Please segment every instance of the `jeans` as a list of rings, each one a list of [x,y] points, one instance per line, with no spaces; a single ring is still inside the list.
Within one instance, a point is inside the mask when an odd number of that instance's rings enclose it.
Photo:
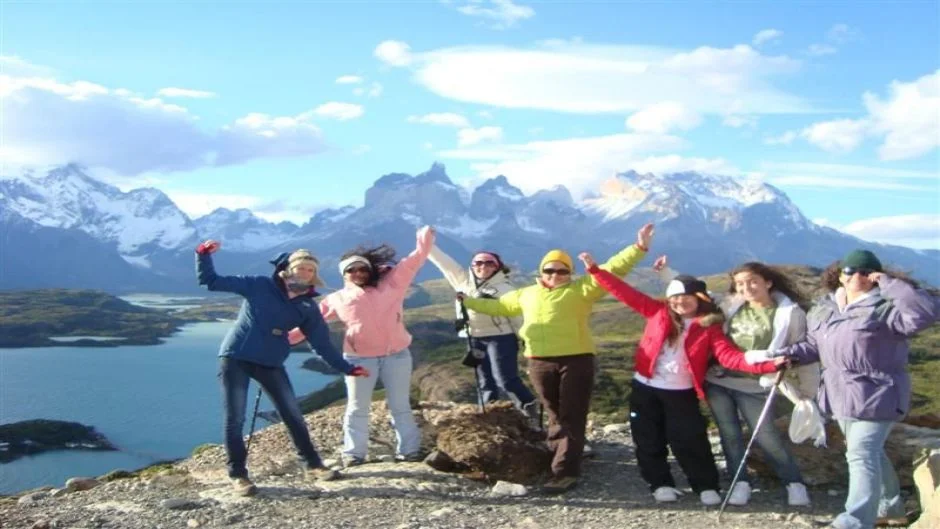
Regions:
[[[250,379],[256,380],[271,400],[282,419],[297,451],[298,458],[304,462],[308,468],[316,468],[323,465],[322,460],[315,449],[291,384],[284,367],[270,367],[230,358],[221,357],[219,375],[222,387],[224,411],[224,432],[228,474],[230,478],[248,477],[246,462],[247,455],[243,434],[245,418],[247,394]]]
[[[741,463],[746,445],[739,413],[743,416],[752,433],[768,396],[763,393],[748,393],[709,383],[706,388],[707,400],[719,430],[722,448],[726,458],[728,471],[732,478]],[[766,418],[755,440],[758,446],[762,449],[777,475],[784,485],[803,482],[803,478],[788,446],[781,436],[771,417]],[[745,465],[740,481],[751,483],[751,478]]]
[[[343,455],[363,459],[367,458],[369,435],[369,417],[373,391],[378,380],[381,380],[386,392],[386,398],[397,440],[396,455],[406,456],[418,453],[420,449],[421,436],[410,407],[410,386],[412,370],[412,356],[407,348],[399,352],[379,357],[365,357],[344,353],[344,357],[351,363],[364,367],[370,372],[370,377],[345,377],[348,398],[344,422],[344,440]]]
[[[874,421],[850,419],[839,419],[838,423],[845,436],[846,442],[846,455],[849,471],[849,488],[844,511],[834,520],[832,526],[841,529],[873,529],[877,517],[886,516],[904,516],[904,506],[900,494],[899,482],[895,471],[884,450],[884,446],[890,432],[895,423],[890,421]]]
[[[521,380],[518,370],[518,356],[519,348],[516,334],[505,334],[503,335],[491,336],[472,339],[472,346],[476,349],[485,351],[486,355],[477,369],[479,376],[479,387],[485,404],[497,400],[500,388],[506,393],[515,406],[519,408],[533,401],[534,397]]]

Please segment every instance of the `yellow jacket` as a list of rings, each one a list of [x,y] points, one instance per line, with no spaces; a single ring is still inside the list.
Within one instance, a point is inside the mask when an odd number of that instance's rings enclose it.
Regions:
[[[466,308],[485,314],[510,317],[523,315],[523,324],[518,333],[525,343],[525,356],[543,358],[558,357],[589,353],[594,355],[595,349],[589,326],[589,320],[594,303],[607,293],[589,273],[551,290],[540,283],[512,291],[496,299],[464,298]],[[626,276],[647,253],[632,244],[609,259],[600,267],[620,277]]]

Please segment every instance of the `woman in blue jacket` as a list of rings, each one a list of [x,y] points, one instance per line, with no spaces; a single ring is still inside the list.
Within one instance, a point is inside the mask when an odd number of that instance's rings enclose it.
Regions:
[[[287,334],[294,327],[301,328],[315,351],[334,368],[350,376],[369,376],[365,368],[348,363],[329,340],[329,332],[316,303],[314,287],[323,285],[318,276],[318,260],[305,249],[282,254],[273,261],[275,272],[272,276],[220,276],[215,271],[211,255],[222,246],[218,241],[208,240],[196,247],[196,267],[198,282],[212,291],[232,292],[244,297],[236,322],[224,339],[220,348],[220,378],[223,390],[225,447],[227,454],[228,474],[237,493],[246,496],[254,494],[258,490],[248,477],[243,430],[249,379],[255,379],[268,395],[282,419],[297,450],[298,457],[305,463],[309,476],[318,479],[332,479],[338,475],[325,467],[312,442],[290,381],[283,365],[290,352]]]

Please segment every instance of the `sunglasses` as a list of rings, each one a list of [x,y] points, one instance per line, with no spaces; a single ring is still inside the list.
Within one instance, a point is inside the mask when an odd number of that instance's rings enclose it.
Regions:
[[[545,275],[551,275],[566,276],[570,274],[570,270],[564,269],[559,269],[547,268],[541,270],[541,273]]]
[[[346,274],[352,274],[361,273],[365,274],[369,273],[370,269],[364,266],[358,266],[356,267],[351,267],[347,268],[344,272]]]
[[[488,266],[492,266],[494,267],[499,265],[496,261],[488,260],[478,260],[476,261],[472,261],[472,266],[481,267]]]
[[[840,271],[847,276],[851,276],[857,273],[861,276],[866,277],[871,274],[873,270],[862,268],[849,267],[845,267]]]

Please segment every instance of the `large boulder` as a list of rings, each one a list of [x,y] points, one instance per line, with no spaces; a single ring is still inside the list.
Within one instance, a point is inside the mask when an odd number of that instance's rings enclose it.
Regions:
[[[916,522],[912,525],[910,529],[930,529],[940,527],[940,449],[934,449],[925,453],[921,461],[914,470],[913,478],[918,490],[922,513]]]

